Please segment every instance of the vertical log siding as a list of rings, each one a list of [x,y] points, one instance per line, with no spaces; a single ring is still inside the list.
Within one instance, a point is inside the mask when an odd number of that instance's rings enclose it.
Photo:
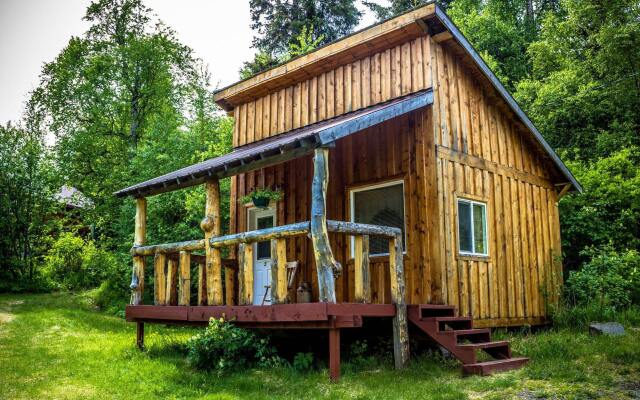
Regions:
[[[349,189],[357,186],[402,179],[404,183],[406,238],[404,260],[407,303],[442,303],[457,306],[461,314],[474,316],[476,326],[500,326],[541,323],[547,314],[548,304],[557,301],[562,270],[558,257],[561,253],[556,189],[558,172],[482,75],[468,61],[452,41],[437,42],[425,35],[384,51],[362,58],[235,108],[234,146],[239,146],[299,127],[426,88],[434,88],[434,105],[425,109],[416,111],[339,140],[331,151],[330,176],[327,198],[327,219],[349,220]],[[237,200],[257,187],[281,188],[285,196],[277,205],[277,225],[310,220],[312,168],[312,157],[302,157],[279,165],[232,177],[231,232],[247,231],[246,210]],[[486,202],[489,256],[485,257],[464,257],[458,253],[457,200],[460,196]],[[344,272],[336,281],[336,301],[361,301],[362,289],[354,287],[355,269],[350,239],[330,233],[331,247]],[[303,281],[312,282],[314,300],[318,299],[316,270],[312,246],[305,238],[286,239],[287,260],[301,262],[296,285]],[[391,303],[388,257],[374,257],[369,260],[371,302]]]

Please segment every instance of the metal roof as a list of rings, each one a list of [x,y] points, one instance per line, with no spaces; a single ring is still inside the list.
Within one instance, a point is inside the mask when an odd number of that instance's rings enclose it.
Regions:
[[[409,112],[424,107],[433,103],[432,89],[421,91],[326,120],[299,128],[234,149],[231,153],[195,164],[120,190],[114,193],[118,197],[128,196],[141,197],[166,192],[199,184],[211,178],[222,178],[276,164],[311,153],[316,148],[329,145],[341,138]]]

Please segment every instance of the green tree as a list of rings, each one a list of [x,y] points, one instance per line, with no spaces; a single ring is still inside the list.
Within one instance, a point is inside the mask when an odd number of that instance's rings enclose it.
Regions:
[[[5,126],[0,125],[0,200],[0,229],[2,233],[0,237],[0,292],[34,287],[39,282],[37,269],[39,257],[43,255],[49,240],[47,236],[50,225],[54,223],[50,218],[55,210],[52,170],[49,154],[44,145],[42,136],[35,132],[9,124]]]
[[[357,24],[361,15],[360,11],[356,8],[354,0],[302,0],[298,1],[270,0],[250,0],[251,26],[255,33],[253,40],[253,47],[257,49],[256,55],[252,61],[245,62],[240,72],[243,79],[285,61],[291,56],[290,52],[292,47],[300,44],[299,39],[302,35],[308,43],[313,43],[314,47],[331,42],[351,32]]]
[[[640,121],[640,8],[636,1],[618,1],[603,3],[592,1],[567,0],[562,2],[563,12],[549,15],[544,19],[539,40],[531,44],[528,51],[532,64],[532,76],[519,83],[516,95],[545,136],[553,146],[567,152],[567,157],[573,159],[594,160],[600,157],[606,157],[622,148],[640,145],[639,125]]]
[[[565,0],[560,2],[561,12],[547,14],[542,21],[539,39],[529,45],[528,52],[532,67],[531,75],[518,83],[516,97],[551,145],[557,149],[570,166],[585,188],[584,194],[567,196],[560,202],[562,232],[566,265],[573,270],[586,261],[583,250],[592,246],[600,247],[609,246],[617,251],[640,248],[640,195],[638,191],[640,171],[640,83],[640,8],[636,1],[624,0],[603,3],[591,0]]]

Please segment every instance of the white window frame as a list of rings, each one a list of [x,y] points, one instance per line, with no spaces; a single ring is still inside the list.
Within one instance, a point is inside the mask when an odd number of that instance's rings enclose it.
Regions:
[[[469,256],[475,256],[488,257],[489,255],[488,210],[487,203],[462,197],[456,197],[456,206],[458,250],[460,255]],[[468,203],[470,206],[471,227],[470,225],[471,233],[471,239],[472,251],[463,251],[460,247],[461,241],[460,236],[460,215],[459,208],[460,202]],[[475,252],[475,229],[473,215],[473,205],[478,205],[484,208],[484,223],[483,230],[485,242],[485,253]]]
[[[355,222],[354,218],[355,214],[355,193],[372,190],[393,186],[400,184],[402,187],[403,218],[404,229],[403,254],[407,254],[407,235],[406,208],[405,184],[403,178],[394,180],[373,184],[354,187],[349,190],[349,200],[350,222]],[[350,250],[351,258],[355,257],[354,251],[355,239],[352,235],[350,242]],[[384,253],[380,253],[370,254],[370,257],[379,256],[389,256],[388,252]]]

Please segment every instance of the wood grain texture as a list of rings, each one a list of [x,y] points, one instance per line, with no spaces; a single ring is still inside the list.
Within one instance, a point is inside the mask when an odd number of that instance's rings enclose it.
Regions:
[[[190,305],[191,279],[191,264],[190,253],[185,251],[181,251],[179,258],[179,272],[178,295],[178,305],[182,306],[186,306]]]
[[[401,179],[405,189],[406,251],[403,257],[407,303],[444,303],[456,306],[462,315],[471,315],[488,325],[512,325],[517,321],[542,321],[546,315],[548,302],[557,302],[562,267],[557,257],[560,253],[560,238],[555,184],[559,178],[556,169],[493,89],[464,56],[454,49],[451,41],[438,42],[424,35],[348,61],[236,106],[235,143],[239,146],[254,140],[248,130],[256,112],[261,112],[262,126],[258,131],[260,139],[276,135],[294,127],[302,126],[425,88],[433,87],[434,103],[432,107],[407,114],[337,141],[327,168],[333,181],[327,186],[326,202],[327,219],[350,220],[349,190],[358,186]],[[283,190],[284,198],[278,205],[278,224],[287,224],[311,219],[313,168],[312,158],[308,156],[239,176],[233,181],[232,232],[246,231],[246,211],[236,199],[256,188],[271,182]],[[457,201],[460,196],[483,200],[487,202],[488,257],[462,257],[458,254]],[[352,240],[329,232],[329,241],[337,262],[345,266],[342,275],[335,281],[336,301],[360,301],[364,286],[357,277],[362,260],[352,260]],[[297,280],[312,282],[313,299],[319,299],[317,265],[310,242],[303,237],[285,238],[287,259],[301,261]],[[370,259],[371,302],[391,303],[393,296],[388,258],[372,255]]]
[[[439,212],[438,223],[441,240],[437,254],[443,255],[442,272],[443,301],[458,306],[461,314],[471,315],[483,326],[510,326],[529,321],[542,322],[547,315],[547,305],[557,302],[560,282],[557,276],[563,269],[556,254],[560,254],[558,214],[554,177],[555,169],[517,124],[512,114],[498,101],[493,89],[482,83],[463,59],[446,44],[430,41],[434,93],[433,126],[437,150],[436,174]],[[484,198],[487,206],[489,256],[478,259],[460,256],[458,252],[456,201],[458,197],[475,199]]]
[[[130,286],[131,292],[132,290],[130,304],[135,305],[143,304],[142,302],[144,291],[144,283],[145,261],[144,257],[138,256],[133,256],[132,277]],[[134,234],[134,247],[143,246],[145,242],[146,226],[147,202],[145,198],[136,198],[136,208]]]

